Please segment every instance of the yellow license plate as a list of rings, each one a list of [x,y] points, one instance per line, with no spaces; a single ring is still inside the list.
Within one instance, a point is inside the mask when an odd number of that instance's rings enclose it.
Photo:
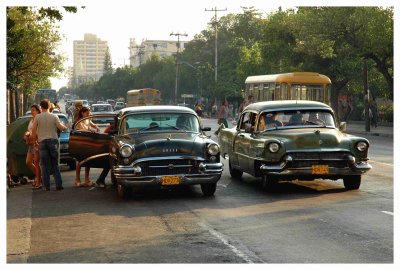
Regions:
[[[327,174],[329,173],[329,169],[328,165],[312,165],[312,174]]]
[[[162,179],[161,184],[164,185],[179,185],[180,183],[180,177],[178,176],[162,176],[161,181]]]

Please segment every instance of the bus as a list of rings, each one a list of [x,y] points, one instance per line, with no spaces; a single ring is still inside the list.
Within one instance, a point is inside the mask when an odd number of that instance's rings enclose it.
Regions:
[[[318,101],[330,105],[331,81],[327,76],[313,72],[294,72],[288,73],[266,75],[248,76],[245,82],[245,94],[247,98],[251,94],[255,101],[284,100],[307,100]]]
[[[136,106],[155,105],[159,105],[161,101],[161,94],[160,90],[153,89],[149,88],[145,88],[143,89],[131,90],[127,91],[127,107]]]
[[[57,103],[58,101],[57,93],[56,90],[52,89],[39,89],[36,91],[35,98],[35,102],[36,104],[40,104],[41,100],[45,99],[49,99],[51,103]]]

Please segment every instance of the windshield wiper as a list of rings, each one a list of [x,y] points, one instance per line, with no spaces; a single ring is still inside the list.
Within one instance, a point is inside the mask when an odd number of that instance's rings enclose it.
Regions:
[[[305,122],[310,124],[315,125],[326,127],[326,125],[324,121],[322,120],[318,120],[314,121],[306,120]]]
[[[154,125],[144,128],[140,129],[139,132],[140,134],[141,131],[150,130],[155,128],[159,128],[159,125]]]

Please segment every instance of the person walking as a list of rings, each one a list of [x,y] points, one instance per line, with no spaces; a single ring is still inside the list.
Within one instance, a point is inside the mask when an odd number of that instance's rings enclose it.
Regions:
[[[36,136],[34,138],[32,132],[35,116],[41,113],[39,105],[33,104],[31,107],[32,118],[29,123],[27,130],[24,135],[24,139],[28,147],[27,155],[26,159],[26,163],[29,169],[34,173],[35,177],[33,184],[33,189],[39,189],[42,187],[41,180],[41,174],[39,162],[40,158],[39,153],[39,147]]]
[[[225,99],[222,103],[219,109],[219,119],[223,119],[222,120],[224,124],[225,128],[228,128],[228,124],[227,120],[229,116],[229,105],[227,100]]]
[[[57,129],[62,130],[69,128],[61,123],[57,115],[50,113],[49,110],[50,103],[48,99],[45,99],[40,102],[42,112],[35,117],[33,124],[32,133],[35,138],[36,135],[39,145],[40,163],[42,180],[45,190],[50,191],[50,171],[53,172],[56,184],[56,190],[60,190],[64,189],[62,183],[58,160],[59,160],[59,142],[57,133]]]

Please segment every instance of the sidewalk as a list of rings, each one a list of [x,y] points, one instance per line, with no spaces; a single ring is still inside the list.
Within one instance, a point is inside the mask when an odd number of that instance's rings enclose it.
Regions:
[[[365,122],[363,121],[349,121],[348,123],[347,121],[347,126],[346,133],[351,134],[364,136],[363,135],[375,136],[388,137],[393,138],[394,130],[393,125],[392,123],[378,124],[377,128],[371,126],[370,130],[369,132],[365,131]]]

